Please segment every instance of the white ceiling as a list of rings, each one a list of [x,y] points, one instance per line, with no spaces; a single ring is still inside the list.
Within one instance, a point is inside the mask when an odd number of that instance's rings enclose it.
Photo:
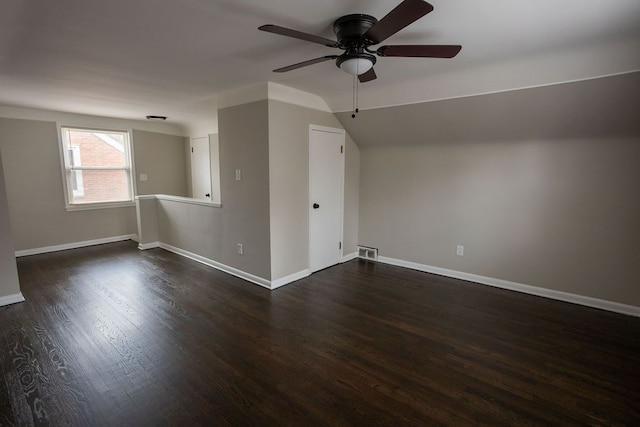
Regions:
[[[334,39],[332,21],[348,13],[366,13],[380,18],[396,6],[399,0],[124,0],[95,1],[77,0],[3,0],[0,22],[0,104],[136,119],[149,114],[168,115],[173,122],[189,125],[214,119],[217,95],[269,80],[321,96],[334,112],[352,109],[352,78],[328,62],[281,74],[272,73],[272,69],[341,51],[256,30],[258,26],[269,22]],[[376,66],[377,80],[360,86],[360,109],[506,90],[640,70],[640,0],[484,0],[430,0],[436,10],[387,40],[383,44],[463,44],[463,50],[455,59],[380,58]]]

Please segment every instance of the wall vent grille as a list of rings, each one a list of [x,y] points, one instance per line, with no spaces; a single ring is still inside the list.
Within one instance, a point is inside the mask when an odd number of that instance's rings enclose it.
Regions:
[[[378,258],[378,249],[364,246],[357,246],[357,249],[358,257],[364,259],[373,260],[377,260]]]

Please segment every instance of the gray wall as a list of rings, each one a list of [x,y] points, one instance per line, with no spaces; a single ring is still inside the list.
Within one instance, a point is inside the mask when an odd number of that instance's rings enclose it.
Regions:
[[[312,124],[343,129],[343,127],[333,114],[278,101],[269,100],[269,158],[271,237],[272,278],[277,279],[308,269],[309,228],[309,125]],[[345,163],[344,250],[345,255],[355,252],[355,246],[357,242],[359,162],[359,150],[347,134],[346,139]]]
[[[155,245],[160,242],[160,232],[158,218],[158,201],[155,196],[144,196],[136,199],[136,207],[138,231],[138,238],[139,246]]]
[[[156,194],[166,194],[186,197],[189,193],[187,182],[191,180],[187,170],[187,161],[185,149],[185,144],[188,144],[188,138],[177,136],[139,130],[133,130],[133,142],[136,173],[137,195]],[[147,174],[148,181],[140,181],[139,177],[142,173]]]
[[[24,250],[131,234],[136,234],[136,219],[135,208],[130,207],[67,212],[65,208],[61,167],[56,124],[52,122],[0,118],[0,147],[2,151],[13,236],[16,250]]]
[[[156,237],[159,241],[221,263],[253,274],[268,280],[257,268],[250,271],[235,252],[230,258],[229,251],[225,251],[225,246],[233,246],[235,251],[235,242],[230,241],[226,236],[228,230],[223,227],[225,215],[229,212],[217,207],[199,205],[167,200],[157,200],[157,222],[158,232]],[[146,201],[148,218],[152,224],[154,211],[150,201]],[[257,267],[263,266],[258,262]],[[232,230],[231,236],[235,235]]]
[[[268,280],[271,279],[269,186],[269,136],[268,103],[266,100],[220,109],[218,113],[220,166],[222,238],[222,256],[213,258],[227,265]],[[237,250],[237,243],[243,244],[245,255],[238,255]],[[235,175],[236,168],[241,170],[241,180],[236,182]],[[218,239],[218,235],[214,235],[207,238]]]
[[[362,150],[362,174],[360,243],[381,249],[379,255],[633,305],[640,306],[640,290],[636,285],[640,276],[640,258],[638,254],[640,206],[640,143],[636,140],[601,139],[597,140],[535,141],[512,143],[459,144],[424,147],[376,148]],[[464,257],[455,256],[456,245],[465,245]]]
[[[137,234],[135,207],[129,207],[67,212],[65,208],[56,122],[46,121],[0,118],[0,148],[2,152],[6,186],[15,250],[25,250],[132,234]],[[179,144],[182,138],[155,133],[135,130],[134,139],[136,170],[142,167],[149,171],[149,188],[145,189],[145,185],[139,186],[138,190],[166,193],[174,191],[186,193],[186,174],[184,152]],[[171,147],[171,156],[161,155],[155,142],[164,148]],[[162,183],[170,186],[169,190],[163,190]],[[162,169],[156,166],[155,161],[162,163]],[[173,156],[179,159],[175,162],[171,161]],[[139,136],[142,143],[136,142]]]
[[[640,186],[640,121],[636,118],[640,105],[640,75],[626,75],[603,79],[468,98],[365,111],[353,122],[346,113],[339,116],[346,128],[356,134],[361,151],[360,243],[378,248],[383,256],[632,305],[640,306]],[[456,245],[465,245],[464,257],[455,256]]]
[[[12,295],[18,294],[20,290],[18,275],[14,253],[14,249],[11,229],[4,174],[3,172],[1,150],[0,152],[0,299]]]

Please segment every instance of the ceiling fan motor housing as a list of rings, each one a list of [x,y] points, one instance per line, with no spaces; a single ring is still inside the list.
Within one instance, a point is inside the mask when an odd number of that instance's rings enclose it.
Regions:
[[[341,17],[335,21],[333,27],[339,43],[340,47],[346,50],[350,50],[352,48],[359,48],[363,49],[372,43],[362,36],[379,20],[372,16],[364,14],[352,14]]]

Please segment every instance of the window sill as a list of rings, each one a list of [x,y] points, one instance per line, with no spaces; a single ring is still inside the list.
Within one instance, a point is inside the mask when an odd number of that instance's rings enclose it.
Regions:
[[[125,202],[121,202],[101,203],[92,203],[72,205],[66,205],[65,207],[67,211],[81,211],[101,209],[119,208],[128,207],[135,207],[135,202],[129,201]]]

